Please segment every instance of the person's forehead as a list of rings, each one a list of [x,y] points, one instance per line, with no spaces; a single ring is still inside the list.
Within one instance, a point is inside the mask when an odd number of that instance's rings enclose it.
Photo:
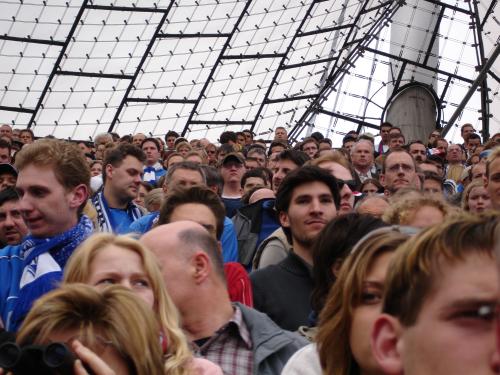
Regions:
[[[203,226],[211,225],[215,228],[217,223],[217,220],[212,210],[206,205],[199,203],[186,203],[175,207],[171,214],[170,220],[173,222],[186,220],[193,221]]]
[[[412,158],[410,155],[405,152],[396,152],[389,154],[386,159],[386,166],[388,166],[403,162],[413,165]]]
[[[320,181],[310,181],[312,182],[307,182],[297,186],[293,189],[292,198],[293,199],[299,196],[318,196],[326,194],[329,195],[333,195],[328,185]]]
[[[262,177],[254,176],[253,177],[249,177],[247,178],[245,183],[247,184],[252,183],[257,183],[264,182],[264,179]]]
[[[287,159],[282,159],[277,162],[278,168],[287,168],[293,170],[300,167],[291,160]]]
[[[171,177],[172,181],[189,180],[195,180],[199,182],[203,182],[203,177],[199,171],[189,169],[179,168],[174,171]]]
[[[422,144],[418,143],[414,143],[410,145],[410,149],[412,150],[425,149],[425,146]]]
[[[153,147],[153,148],[157,149],[157,145],[152,141],[146,141],[142,146],[143,149],[147,147],[149,148]]]
[[[0,205],[0,212],[5,213],[9,211],[18,210],[19,206],[19,200],[17,199],[12,199],[6,201]]]
[[[11,173],[7,172],[2,172],[4,173],[0,173],[0,179],[16,179],[16,176]]]

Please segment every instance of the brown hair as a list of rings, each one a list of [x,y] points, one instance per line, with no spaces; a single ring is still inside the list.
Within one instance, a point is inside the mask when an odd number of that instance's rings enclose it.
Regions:
[[[320,314],[319,329],[316,338],[321,365],[323,370],[323,374],[347,375],[360,373],[358,365],[353,356],[349,341],[349,334],[351,329],[353,312],[355,308],[361,304],[363,285],[370,268],[376,258],[386,252],[392,252],[410,237],[400,232],[397,228],[388,227],[374,230],[360,240],[353,249],[342,265],[335,283],[329,293],[324,307]]]
[[[436,283],[439,273],[440,266],[445,263],[449,264],[464,261],[466,257],[472,254],[481,254],[494,258],[495,232],[500,230],[500,218],[494,213],[487,214],[473,215],[465,214],[423,231],[417,238],[404,244],[397,250],[388,272],[383,307],[383,312],[396,317],[402,325],[407,327],[412,325],[416,322],[423,305]]]

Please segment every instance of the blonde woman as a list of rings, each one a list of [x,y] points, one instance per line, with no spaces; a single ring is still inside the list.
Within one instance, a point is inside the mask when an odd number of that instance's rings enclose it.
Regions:
[[[385,227],[370,232],[357,243],[338,271],[337,278],[326,299],[325,305],[320,313],[318,331],[316,338],[316,344],[311,344],[298,351],[287,364],[281,375],[359,375],[364,374],[383,375],[382,371],[376,363],[371,353],[370,346],[371,325],[380,313],[384,284],[388,266],[395,249],[409,238],[408,234],[403,233],[396,227]]]
[[[468,211],[472,213],[479,213],[492,208],[492,205],[489,193],[484,186],[482,179],[476,179],[468,185],[463,194],[462,201],[462,208],[464,211]]]
[[[72,284],[63,286],[45,295],[36,301],[23,323],[17,337],[17,342],[21,347],[32,344],[45,345],[56,342],[65,344],[74,352],[78,359],[74,366],[74,375],[87,375],[90,368],[95,375],[117,374],[124,375],[164,375],[165,371],[160,347],[157,343],[158,324],[151,310],[129,290],[120,286],[110,286],[100,291],[83,284]],[[38,369],[31,369],[31,373],[37,373]]]
[[[181,375],[194,374],[217,374],[220,369],[210,362],[199,359],[193,359],[185,337],[179,326],[179,315],[175,306],[167,293],[161,273],[155,257],[139,241],[127,236],[118,236],[107,233],[99,233],[92,236],[81,244],[70,259],[66,267],[63,282],[68,283],[85,283],[100,289],[112,284],[120,284],[132,290],[148,304],[156,314],[162,335],[162,344],[165,350],[165,369],[167,374]]]

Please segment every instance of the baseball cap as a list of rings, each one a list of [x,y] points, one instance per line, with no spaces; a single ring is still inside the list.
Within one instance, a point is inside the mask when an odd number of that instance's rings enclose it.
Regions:
[[[12,165],[7,163],[1,163],[0,166],[0,174],[8,173],[16,177],[18,176],[18,172],[16,168]]]
[[[230,161],[235,161],[239,163],[244,164],[244,160],[242,156],[238,153],[234,152],[230,153],[229,153],[222,159],[221,164],[222,165],[223,165]]]

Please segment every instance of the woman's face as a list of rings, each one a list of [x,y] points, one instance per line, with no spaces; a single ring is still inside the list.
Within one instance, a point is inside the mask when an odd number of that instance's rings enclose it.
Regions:
[[[381,305],[385,279],[389,263],[394,252],[385,252],[376,257],[369,268],[364,281],[361,293],[361,303],[353,309],[352,324],[350,330],[349,342],[353,357],[359,365],[362,373],[382,372],[380,368],[373,357],[370,344],[371,340],[370,336],[374,322],[381,312]]]
[[[369,195],[374,194],[376,194],[378,190],[377,186],[371,183],[368,183],[363,186],[362,193]]]
[[[473,213],[483,212],[484,211],[491,208],[491,200],[487,190],[483,186],[473,187],[469,194],[468,201],[469,211]]]
[[[178,151],[182,156],[183,158],[186,157],[187,154],[191,151],[189,147],[187,146],[183,146],[179,148]]]
[[[145,207],[144,200],[144,199],[148,192],[145,187],[141,184],[140,183],[137,197],[133,200],[136,204],[142,207]]]
[[[135,252],[131,250],[113,245],[108,245],[97,252],[95,257],[90,266],[90,274],[87,283],[100,289],[113,284],[121,285],[133,291],[153,309],[155,302],[154,296],[150,281],[144,269],[141,257]]]
[[[76,340],[80,341],[82,344],[90,350],[114,371],[115,374],[129,375],[131,372],[127,364],[126,359],[121,356],[117,348],[116,348],[105,338],[100,335],[98,330],[96,330],[96,338],[93,340],[89,340],[80,335],[80,329],[68,329],[52,332],[51,333],[48,338],[48,342],[54,342],[65,343],[72,350],[72,343]],[[83,361],[87,367],[91,367]]]

